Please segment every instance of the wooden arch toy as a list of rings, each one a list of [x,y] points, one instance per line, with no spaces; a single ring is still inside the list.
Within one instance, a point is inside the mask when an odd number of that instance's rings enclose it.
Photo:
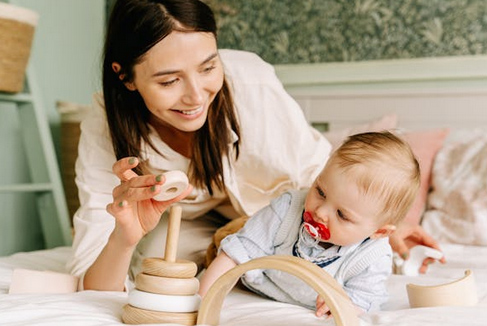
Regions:
[[[464,277],[449,283],[431,286],[426,286],[411,284],[407,284],[407,292],[411,308],[445,306],[468,306],[478,304],[478,298],[476,290],[474,276],[472,270],[466,270]]]
[[[286,272],[299,278],[309,285],[323,297],[329,308],[335,320],[337,326],[359,326],[359,319],[355,308],[348,296],[335,279],[316,265],[303,259],[291,256],[279,256],[275,255],[254,259],[243,264],[237,266],[227,272],[219,278],[210,288],[203,300],[198,313],[197,324],[212,325],[217,326],[219,323],[221,309],[226,296],[235,285],[241,276],[248,271],[256,269],[275,269]]]

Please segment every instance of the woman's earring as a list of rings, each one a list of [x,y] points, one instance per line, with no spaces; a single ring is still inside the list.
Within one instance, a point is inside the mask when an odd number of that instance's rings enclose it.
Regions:
[[[119,79],[123,82],[126,88],[131,91],[135,91],[136,89],[135,85],[131,82],[125,82],[124,80],[126,76],[124,73],[120,73],[122,69],[120,64],[116,62],[113,62],[111,66],[113,71],[117,74]]]

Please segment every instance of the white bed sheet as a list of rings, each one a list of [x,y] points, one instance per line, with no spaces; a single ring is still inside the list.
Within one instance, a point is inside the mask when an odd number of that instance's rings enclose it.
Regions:
[[[487,247],[479,247],[460,245],[444,244],[443,248],[449,261],[446,265],[433,264],[427,274],[414,277],[393,275],[388,283],[391,298],[384,306],[383,311],[362,315],[361,320],[363,325],[406,325],[411,326],[436,325],[440,326],[459,325],[487,325]],[[19,254],[0,258],[0,325],[82,325],[86,326],[97,325],[122,325],[121,318],[122,307],[127,301],[127,294],[116,292],[105,292],[87,291],[70,294],[51,294],[47,295],[29,294],[7,294],[14,268],[22,268],[65,272],[64,265],[70,250],[67,246],[53,249]],[[236,288],[226,297],[221,316],[221,325],[235,326],[262,325],[274,326],[295,325],[334,325],[333,321],[316,318],[312,312],[301,307],[267,300],[240,288]],[[406,288],[406,283],[425,284],[442,284],[462,277],[466,268],[474,271],[479,299],[479,304],[471,307],[445,307],[409,309]]]

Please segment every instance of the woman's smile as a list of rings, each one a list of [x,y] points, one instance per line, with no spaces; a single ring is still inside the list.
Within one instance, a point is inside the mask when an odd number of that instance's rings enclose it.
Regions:
[[[176,110],[174,111],[179,112],[183,114],[183,115],[190,116],[194,116],[202,112],[203,110],[203,106],[201,106],[195,109],[189,110]]]

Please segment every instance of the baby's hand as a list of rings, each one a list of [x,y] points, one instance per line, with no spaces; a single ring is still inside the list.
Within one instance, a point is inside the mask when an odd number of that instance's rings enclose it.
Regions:
[[[326,304],[323,298],[319,295],[318,295],[316,299],[316,310],[315,314],[317,317],[328,316],[327,318],[329,318],[331,317],[331,313],[329,308]]]

